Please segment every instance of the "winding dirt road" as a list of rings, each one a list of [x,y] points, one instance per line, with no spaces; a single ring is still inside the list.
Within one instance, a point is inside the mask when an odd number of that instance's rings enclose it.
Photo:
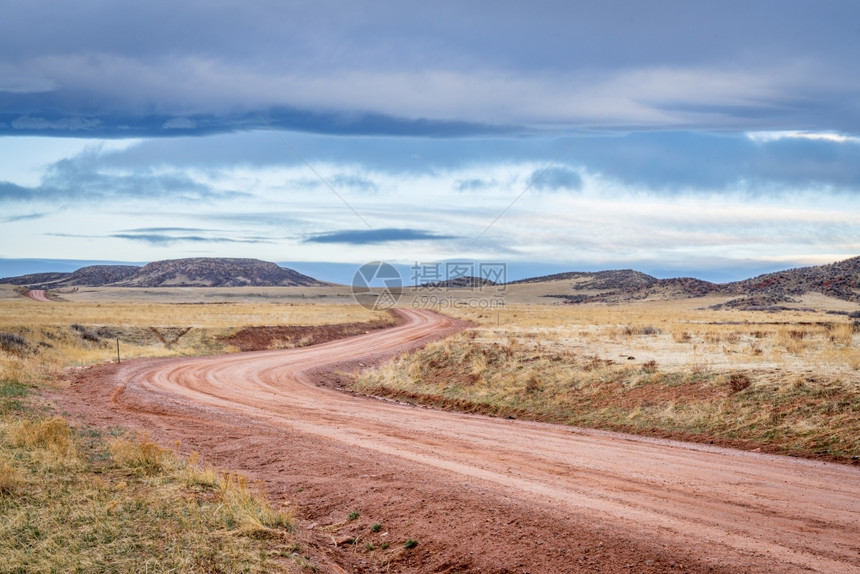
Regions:
[[[455,320],[428,311],[401,310],[402,324],[390,329],[306,348],[181,359],[138,361],[83,372],[66,395],[63,407],[90,423],[144,428],[160,441],[180,440],[184,450],[197,449],[209,460],[263,480],[273,498],[292,500],[308,545],[314,549],[324,571],[383,572],[816,572],[837,573],[860,572],[860,468],[570,427],[429,410],[353,395],[324,386],[352,371],[462,328]],[[351,510],[359,510],[362,518],[338,530],[378,545],[383,536],[392,543],[389,551],[337,546],[325,525],[343,522]],[[420,544],[406,552],[400,543],[410,537]],[[371,522],[383,523],[385,533],[370,534]]]
[[[47,292],[44,290],[29,290],[25,292],[25,296],[39,302],[53,302],[47,296]]]

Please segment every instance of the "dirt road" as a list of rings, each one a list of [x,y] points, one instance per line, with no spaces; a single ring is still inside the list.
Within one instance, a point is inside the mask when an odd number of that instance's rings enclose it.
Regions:
[[[182,448],[199,450],[205,458],[263,480],[274,498],[293,500],[309,546],[314,547],[323,571],[376,572],[828,572],[860,572],[860,468],[553,425],[437,411],[355,396],[319,384],[371,363],[461,327],[453,320],[428,311],[403,310],[400,326],[307,348],[219,356],[135,362],[84,372],[66,395],[63,407],[90,423],[144,428],[161,441],[181,440]],[[344,548],[333,544],[332,532],[357,536],[363,545]],[[385,533],[372,534],[368,525],[382,522]],[[412,551],[401,546],[406,537],[419,541]],[[382,535],[392,544],[387,551],[378,550]],[[347,524],[346,515],[356,509],[362,516]],[[327,530],[322,527],[341,522],[346,525]]]
[[[42,302],[52,302],[47,296],[47,292],[44,290],[29,290],[25,292],[25,296],[37,301]]]

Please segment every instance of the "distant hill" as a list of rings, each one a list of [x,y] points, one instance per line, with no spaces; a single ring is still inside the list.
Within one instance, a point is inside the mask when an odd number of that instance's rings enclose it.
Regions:
[[[667,300],[700,297],[712,294],[718,294],[722,292],[722,286],[699,279],[685,277],[685,278],[660,279],[646,285],[613,291],[591,296],[589,300],[593,302],[600,302],[615,303],[633,300],[653,299],[658,300]]]
[[[0,279],[0,283],[24,286],[31,286],[48,284],[60,281],[69,277],[73,273],[63,272],[46,272],[42,273],[37,273],[5,278]]]
[[[82,268],[72,273],[64,282],[70,286],[91,286],[112,284],[119,281],[126,279],[134,275],[140,268],[136,266],[124,265],[95,265]]]
[[[564,299],[570,303],[584,303],[593,302],[616,303],[635,300],[691,298],[719,294],[737,297],[724,305],[729,307],[754,309],[775,306],[782,302],[794,302],[797,296],[813,292],[853,302],[860,303],[860,256],[826,265],[793,269],[762,275],[751,279],[722,284],[713,283],[693,278],[658,279],[637,271],[625,270],[594,272],[571,272],[520,280],[510,284],[531,284],[547,282],[563,283],[567,292],[547,294]]]
[[[751,279],[726,284],[723,286],[728,293],[744,295],[767,295],[777,298],[788,298],[810,292],[818,292],[832,297],[856,302],[860,302],[860,257],[856,257],[838,262],[819,266],[799,268],[761,275]]]
[[[6,283],[44,289],[54,289],[70,287],[191,287],[286,286],[317,286],[327,284],[290,269],[280,267],[274,263],[253,259],[207,258],[191,258],[153,262],[142,267],[123,265],[99,265],[84,267],[72,273],[43,273],[0,279],[0,283]]]
[[[512,282],[508,284],[519,284],[564,281],[571,281],[573,290],[619,290],[645,287],[653,284],[659,280],[644,273],[626,268],[625,270],[610,270],[595,272],[569,272],[524,279]]]
[[[495,286],[500,284],[485,278],[473,276],[462,276],[441,281],[421,284],[420,287],[431,288],[478,288],[488,286]]]
[[[732,297],[724,306],[752,309],[777,306],[783,302],[795,302],[797,297],[812,292],[860,304],[860,256],[834,263],[770,273],[745,280],[722,284],[717,284],[693,278],[659,279],[638,271],[628,269],[593,272],[571,272],[519,280],[508,284],[547,285],[546,296],[561,298],[570,303],[602,302],[609,303],[648,299],[674,299],[721,295]],[[153,262],[141,267],[129,265],[96,265],[84,267],[72,273],[40,273],[0,279],[0,283],[14,284],[31,288],[52,289],[71,287],[146,287],[322,286],[328,284],[276,264],[255,259],[190,258]],[[440,288],[459,288],[497,285],[485,278],[463,277],[431,285]]]

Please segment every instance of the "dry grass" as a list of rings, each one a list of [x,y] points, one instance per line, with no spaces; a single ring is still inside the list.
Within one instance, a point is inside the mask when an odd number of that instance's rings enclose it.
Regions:
[[[355,304],[348,304],[246,302],[224,303],[193,303],[113,302],[109,303],[87,302],[67,302],[59,304],[46,304],[19,297],[15,299],[0,300],[0,332],[8,325],[27,325],[31,327],[77,324],[88,325],[118,325],[134,327],[171,327],[178,326],[210,329],[282,324],[299,325],[314,325],[369,321],[378,315]]]
[[[499,313],[464,308],[451,310],[450,314],[472,321],[501,337],[538,338],[546,345],[584,353],[598,353],[610,359],[633,356],[638,360],[655,360],[664,368],[674,369],[700,366],[722,370],[744,368],[787,368],[792,371],[813,368],[819,373],[854,375],[860,368],[857,327],[846,317],[819,312],[787,311],[776,313],[710,310],[697,308],[702,302],[694,299],[680,302],[654,302],[616,306],[582,305],[509,306]]]
[[[50,380],[64,367],[116,360],[118,339],[122,358],[211,354],[238,350],[221,341],[247,326],[272,325],[297,325],[306,326],[391,321],[389,314],[368,311],[358,305],[273,303],[178,304],[158,303],[39,303],[19,297],[15,299],[0,299],[0,379],[33,382]]]
[[[459,308],[451,313],[478,323],[479,327],[403,357],[361,377],[355,385],[359,390],[456,409],[636,432],[660,432],[738,440],[798,453],[825,453],[840,457],[860,457],[860,335],[847,317],[805,312],[764,313],[702,310],[659,302],[618,306],[512,306],[499,314]]]
[[[246,478],[201,467],[196,456],[186,461],[147,440],[102,437],[99,433],[82,433],[60,418],[41,418],[19,404],[0,415],[0,554],[3,572],[298,572],[290,514],[268,505],[260,488],[253,488]],[[16,388],[0,397],[5,402],[24,393]]]
[[[43,418],[29,405],[27,396],[35,388],[56,383],[64,368],[115,360],[117,338],[123,358],[201,354],[235,350],[218,340],[248,325],[313,325],[390,320],[387,314],[371,313],[356,305],[337,305],[266,303],[189,304],[65,303],[49,304],[0,296],[0,555],[2,572],[291,572],[314,567],[309,556],[299,556],[288,513],[269,505],[260,485],[252,485],[245,477],[199,466],[197,456],[186,461],[150,441],[81,432],[60,418]]]

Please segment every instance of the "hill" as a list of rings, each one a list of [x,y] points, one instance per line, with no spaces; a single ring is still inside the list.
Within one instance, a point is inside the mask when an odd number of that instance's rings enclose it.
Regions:
[[[253,259],[203,258],[188,258],[190,259],[167,260],[150,263],[141,268],[132,276],[114,285],[125,287],[153,287],[172,286],[191,287],[195,286],[216,287],[260,286],[307,286],[324,285],[324,283],[290,269],[283,268],[274,263]]]
[[[473,276],[463,276],[441,281],[420,284],[421,288],[439,289],[458,288],[480,288],[500,285],[491,280],[485,278]]]
[[[731,307],[756,309],[761,308],[774,308],[783,302],[796,302],[796,298],[806,293],[818,293],[835,298],[860,303],[860,256],[825,265],[792,269],[758,276],[747,280],[718,284],[692,278],[657,279],[649,275],[633,270],[622,270],[595,272],[573,272],[550,275],[511,282],[510,285],[547,283],[555,291],[545,296],[562,298],[569,303],[585,303],[592,302],[619,303],[627,301],[649,299],[677,299],[719,294],[736,297],[724,305]]]
[[[95,265],[82,268],[70,274],[70,276],[62,281],[69,286],[95,286],[112,284],[132,276],[140,268],[136,266],[124,265]]]
[[[73,273],[63,272],[45,272],[4,278],[0,279],[0,283],[23,286],[33,286],[46,285],[60,281],[69,277]]]
[[[743,295],[766,295],[775,299],[789,300],[793,297],[809,292],[817,292],[832,297],[860,303],[860,257],[856,257],[838,262],[819,266],[798,268],[761,275],[751,279],[725,284],[724,288],[728,293]]]
[[[303,286],[318,286],[327,284],[287,268],[282,268],[274,263],[253,259],[207,258],[191,258],[152,262],[142,267],[122,265],[99,265],[84,267],[72,273],[43,273],[0,279],[0,283],[5,283],[43,289],[56,289],[70,287],[174,287]]]
[[[625,270],[610,270],[595,272],[569,272],[524,279],[508,283],[511,285],[563,281],[571,281],[573,290],[619,290],[646,287],[655,283],[658,279],[638,271],[627,269]]]

